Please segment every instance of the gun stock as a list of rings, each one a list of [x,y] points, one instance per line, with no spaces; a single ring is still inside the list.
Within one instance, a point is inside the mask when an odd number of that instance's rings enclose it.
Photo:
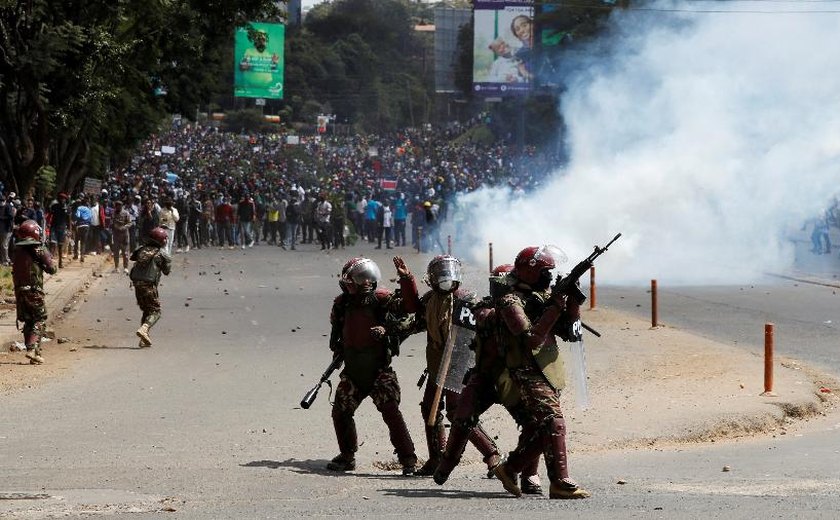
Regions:
[[[309,409],[310,407],[317,397],[318,392],[321,386],[326,382],[328,382],[333,372],[339,368],[343,362],[343,356],[335,356],[330,364],[322,375],[318,383],[305,394],[300,403],[300,406],[304,409]]]
[[[300,406],[304,409],[309,409],[311,405],[317,397],[318,392],[321,386],[321,383],[317,384],[305,394],[302,400],[301,399]]]

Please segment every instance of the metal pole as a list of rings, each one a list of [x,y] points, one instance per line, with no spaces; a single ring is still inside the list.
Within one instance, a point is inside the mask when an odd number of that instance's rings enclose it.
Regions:
[[[590,269],[590,309],[595,309],[596,305],[596,291],[595,272],[595,268],[593,265]]]
[[[448,235],[447,238],[447,254],[451,256],[452,248],[452,239],[451,235]]]
[[[773,366],[774,344],[774,323],[765,323],[765,345],[764,380],[764,392],[760,395],[764,396],[773,397],[777,395],[773,391]]]
[[[419,225],[418,229],[417,244],[417,253],[421,253],[423,248],[422,246],[423,242],[423,227]]]
[[[491,241],[489,244],[489,272],[492,273],[493,271],[494,266],[493,259],[493,245]]]
[[[653,279],[651,283],[652,321],[652,327],[658,327],[658,312],[657,289],[657,280]]]

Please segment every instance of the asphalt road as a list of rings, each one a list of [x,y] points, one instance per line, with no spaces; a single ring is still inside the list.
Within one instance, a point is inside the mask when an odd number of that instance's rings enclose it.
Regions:
[[[387,469],[394,459],[381,419],[369,402],[357,414],[361,445],[358,457],[361,470],[349,475],[330,474],[322,468],[336,452],[326,387],[308,412],[297,407],[302,394],[315,382],[329,360],[326,344],[328,310],[337,289],[336,274],[345,260],[362,249],[327,255],[311,249],[285,253],[275,248],[259,247],[243,251],[204,250],[176,256],[173,273],[161,288],[165,316],[153,331],[154,347],[135,349],[139,314],[125,278],[114,274],[95,282],[87,302],[71,314],[58,333],[99,353],[50,383],[0,399],[0,518],[33,518],[129,515],[133,518],[194,518],[395,517],[414,518],[584,515],[589,518],[838,518],[840,511],[840,419],[831,415],[787,436],[672,449],[571,455],[575,476],[595,494],[591,500],[572,502],[511,498],[495,480],[486,479],[475,455],[441,489],[427,479],[407,478]],[[731,326],[742,335],[721,340],[760,346],[766,315],[758,303],[776,301],[756,288],[745,301],[723,310],[715,299],[735,300],[722,288],[675,298],[663,294],[661,320],[675,324],[678,313],[695,315],[694,320],[711,323],[708,334],[720,334],[736,308],[757,319],[757,333],[749,325]],[[422,367],[422,339],[410,338],[395,364],[403,385],[403,407],[420,454],[424,453],[415,381]],[[836,302],[827,294],[792,321],[819,323]],[[605,288],[599,295],[600,306],[623,302],[633,308],[646,297]],[[788,309],[819,294],[815,288],[791,287],[778,293]],[[496,412],[489,422],[502,447],[511,447],[516,431]],[[428,258],[406,254],[411,269],[420,273]],[[388,256],[374,256],[388,277]],[[829,351],[821,359],[832,368]]]
[[[712,286],[708,287],[668,286],[667,281],[657,280],[658,308],[658,323],[690,331],[725,344],[735,345],[757,352],[764,352],[764,323],[774,323],[776,355],[795,358],[836,374],[840,373],[840,288],[774,277],[768,277],[763,283],[738,286]],[[652,305],[650,287],[619,287],[598,285],[597,304],[650,318]]]

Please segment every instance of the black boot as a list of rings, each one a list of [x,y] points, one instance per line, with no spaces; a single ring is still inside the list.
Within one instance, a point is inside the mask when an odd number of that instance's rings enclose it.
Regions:
[[[349,454],[341,453],[330,461],[327,465],[328,470],[339,472],[343,472],[355,470],[356,466],[354,455],[351,453]]]

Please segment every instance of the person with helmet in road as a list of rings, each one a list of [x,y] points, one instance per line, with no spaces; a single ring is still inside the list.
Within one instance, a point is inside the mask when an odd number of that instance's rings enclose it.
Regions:
[[[57,269],[49,252],[43,245],[41,227],[33,220],[26,220],[18,227],[12,261],[13,282],[15,290],[17,321],[23,322],[23,332],[26,355],[31,364],[44,364],[41,349],[41,340],[46,328],[47,312],[44,300],[43,273],[55,274]]]
[[[504,354],[500,352],[495,330],[498,325],[494,305],[511,290],[509,273],[515,268],[512,264],[504,264],[494,268],[489,278],[490,295],[474,303],[471,308],[476,324],[476,334],[471,346],[475,353],[475,365],[467,375],[465,385],[458,399],[458,404],[451,418],[451,426],[445,449],[440,462],[433,476],[435,483],[443,485],[460,461],[467,443],[470,432],[478,423],[480,416],[494,404],[503,404],[522,430],[522,435],[529,439],[532,435],[532,426],[521,404],[518,387],[512,382],[506,367]],[[520,488],[523,494],[540,495],[542,491],[538,474],[539,453],[522,470],[520,477]]]
[[[495,470],[495,474],[508,492],[520,497],[522,491],[514,477],[541,452],[544,456],[550,483],[549,497],[553,499],[571,499],[588,498],[591,494],[569,477],[566,443],[566,427],[559,401],[559,394],[565,384],[563,366],[555,336],[569,337],[566,333],[580,317],[580,301],[551,288],[552,269],[566,260],[565,254],[554,246],[531,247],[524,249],[517,255],[512,272],[513,290],[501,298],[494,307],[499,320],[498,335],[506,356],[506,364],[512,380],[519,388],[522,405],[533,427],[529,436],[521,435],[517,446]]]
[[[149,232],[145,240],[145,244],[133,251],[130,258],[134,263],[129,273],[129,277],[135,289],[136,301],[142,312],[141,325],[135,333],[140,338],[139,347],[152,347],[149,331],[161,317],[161,308],[158,291],[158,285],[162,274],[169,275],[171,270],[171,259],[164,249],[168,238],[168,230],[162,227],[156,227]]]
[[[328,470],[342,472],[356,469],[355,453],[358,449],[357,433],[354,416],[356,410],[365,398],[370,397],[389,429],[390,438],[405,476],[414,474],[417,461],[414,445],[399,405],[401,394],[396,374],[390,365],[395,351],[394,338],[386,330],[388,312],[406,311],[404,301],[397,295],[377,285],[382,276],[375,261],[365,258],[352,258],[343,267],[339,282],[342,292],[333,302],[330,318],[331,327],[330,346],[334,356],[343,358],[344,367],[341,373],[332,410],[332,418],[340,451],[327,465]],[[400,257],[394,257],[394,263],[400,275],[400,292],[405,293],[416,292],[413,278]]]
[[[475,300],[474,295],[461,287],[461,261],[451,255],[437,255],[429,262],[425,281],[431,289],[419,298],[416,292],[404,293],[409,308],[416,312],[418,326],[416,332],[426,331],[426,369],[428,377],[421,405],[421,411],[424,421],[429,458],[416,473],[421,476],[432,476],[439,464],[447,443],[442,408],[451,422],[459,397],[458,392],[447,389],[442,390],[440,406],[435,411],[434,422],[430,418],[437,389],[438,375],[447,343],[453,332],[453,313],[464,304]],[[493,441],[477,422],[468,432],[469,439],[482,455],[490,471],[501,461],[498,449]],[[406,270],[404,274],[398,270],[400,277],[413,276]]]

